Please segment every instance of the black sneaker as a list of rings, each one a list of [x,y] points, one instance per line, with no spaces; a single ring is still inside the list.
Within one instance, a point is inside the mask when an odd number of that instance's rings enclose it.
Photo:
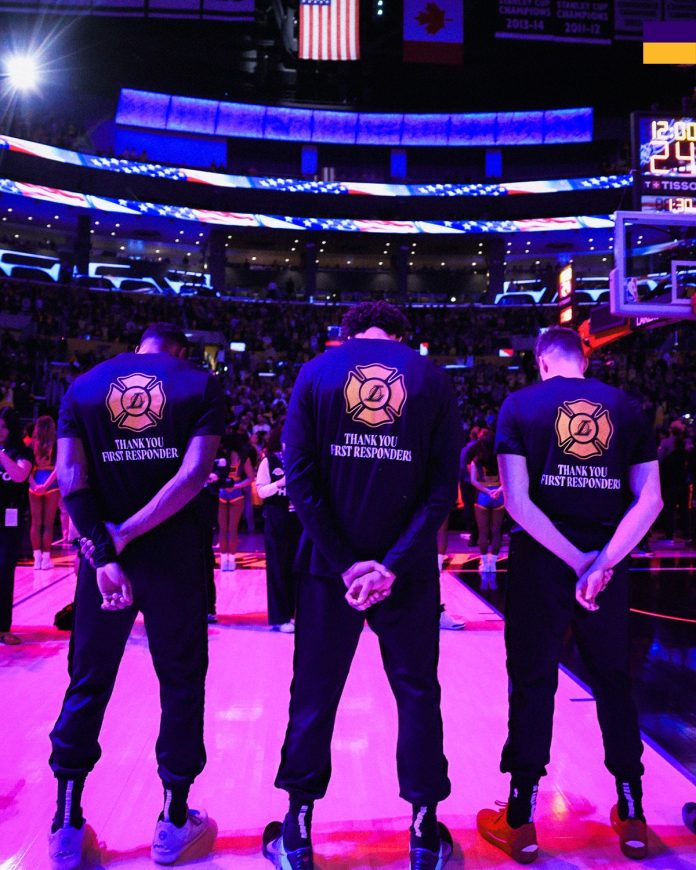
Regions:
[[[284,845],[282,831],[282,823],[277,820],[268,824],[263,832],[262,841],[263,845],[262,849],[264,857],[273,863],[274,867],[284,870],[313,870],[314,866],[312,846],[302,847],[293,851],[288,851]]]
[[[442,823],[438,821],[438,829],[440,842],[438,851],[436,852],[423,848],[412,848],[410,851],[410,870],[442,870],[452,855],[453,851],[453,841],[450,833],[446,826]]]

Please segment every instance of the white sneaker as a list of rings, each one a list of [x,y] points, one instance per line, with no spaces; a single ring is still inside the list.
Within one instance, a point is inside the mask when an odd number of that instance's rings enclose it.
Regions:
[[[461,618],[457,618],[450,615],[447,610],[442,610],[440,616],[440,629],[445,630],[461,630],[465,628],[465,623]]]
[[[227,571],[227,566],[228,554],[220,552],[220,571]]]
[[[80,829],[70,826],[63,827],[54,833],[49,834],[48,843],[49,859],[52,870],[77,870],[81,865],[86,852],[96,847],[96,836],[91,827],[84,823]]]
[[[187,820],[183,827],[179,828],[171,822],[158,821],[156,826],[151,849],[151,859],[159,864],[172,864],[208,835],[211,837],[210,849],[217,833],[217,826],[215,822],[209,819],[206,812],[189,809]]]
[[[488,569],[489,572],[497,572],[497,556],[492,554],[489,556]]]
[[[234,554],[228,554],[228,559],[227,566],[226,570],[231,571],[236,571],[236,559]]]
[[[49,570],[53,568],[54,564],[51,558],[50,552],[42,552],[41,557],[41,570]]]
[[[42,552],[39,550],[34,550],[33,553],[34,558],[33,569],[36,570],[41,570],[42,566]]]
[[[488,559],[487,555],[482,554],[479,558],[479,572],[484,573],[488,571]]]
[[[295,624],[292,620],[285,623],[274,626],[274,629],[282,633],[295,633]]]

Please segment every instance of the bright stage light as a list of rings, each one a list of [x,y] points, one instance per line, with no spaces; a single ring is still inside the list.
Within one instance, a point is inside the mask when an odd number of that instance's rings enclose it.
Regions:
[[[27,91],[32,90],[37,86],[40,77],[39,72],[39,66],[35,57],[28,55],[15,55],[5,59],[5,71],[11,87],[18,91]]]

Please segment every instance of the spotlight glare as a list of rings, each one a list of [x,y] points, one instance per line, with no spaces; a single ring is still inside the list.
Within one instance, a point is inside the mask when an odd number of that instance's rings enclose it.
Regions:
[[[39,81],[39,67],[36,58],[29,55],[13,55],[5,60],[5,72],[11,87],[17,91],[29,91],[35,89]]]

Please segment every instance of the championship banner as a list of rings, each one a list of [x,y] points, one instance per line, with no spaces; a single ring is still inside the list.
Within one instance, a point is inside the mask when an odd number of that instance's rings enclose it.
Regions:
[[[652,41],[652,39],[644,39],[644,26],[649,23],[672,22],[676,25],[689,24],[696,20],[696,2],[692,0],[615,0],[615,38],[619,40]]]
[[[463,63],[463,34],[464,0],[404,0],[403,23],[403,58],[405,63],[459,64]]]
[[[533,0],[498,0],[498,19],[496,29],[496,37],[500,38],[573,42],[588,44],[610,44],[613,36],[613,10],[614,0],[591,0]]]

